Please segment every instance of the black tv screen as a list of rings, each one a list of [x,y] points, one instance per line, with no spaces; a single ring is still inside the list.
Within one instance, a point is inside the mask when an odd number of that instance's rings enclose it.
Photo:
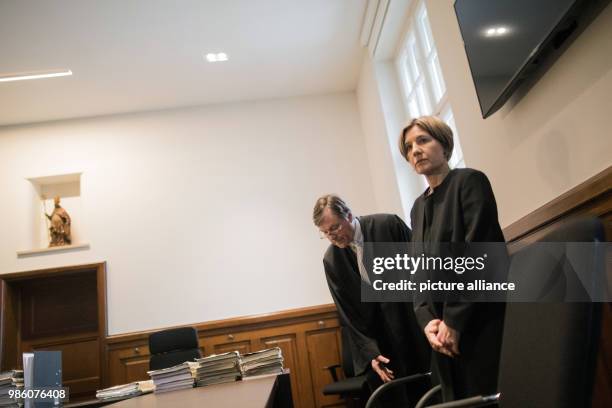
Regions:
[[[457,0],[454,5],[477,93],[483,117],[486,118],[501,107],[524,78],[530,67],[547,48],[559,48],[559,44],[577,27],[577,14],[580,8],[584,8],[585,1],[577,0]]]

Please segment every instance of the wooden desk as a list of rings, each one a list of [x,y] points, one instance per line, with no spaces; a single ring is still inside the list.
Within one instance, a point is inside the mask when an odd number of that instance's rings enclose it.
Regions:
[[[98,408],[106,406],[114,403],[119,402],[119,400],[113,401],[103,401],[96,399],[90,400],[85,400],[78,402],[67,403],[62,405],[63,408]]]
[[[122,401],[108,406],[110,408],[176,408],[205,407],[209,408],[224,407],[259,408],[272,407],[276,389],[277,376],[267,376],[269,377],[256,378],[242,381],[168,392],[155,394],[149,394]]]

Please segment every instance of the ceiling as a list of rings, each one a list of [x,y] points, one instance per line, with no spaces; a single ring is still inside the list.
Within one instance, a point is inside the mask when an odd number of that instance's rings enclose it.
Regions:
[[[362,54],[359,38],[367,0],[62,0],[46,1],[24,0],[3,0],[0,4],[0,74],[55,69],[71,69],[74,76],[27,81],[0,82],[0,126],[64,119],[237,101],[329,93],[355,90]],[[226,52],[229,56],[229,62],[208,63],[203,56],[209,52]]]

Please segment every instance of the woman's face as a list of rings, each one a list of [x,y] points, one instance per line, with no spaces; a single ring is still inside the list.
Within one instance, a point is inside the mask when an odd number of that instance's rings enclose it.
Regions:
[[[439,142],[417,125],[415,125],[409,130],[405,136],[404,142],[407,148],[406,158],[410,163],[418,174],[426,175],[431,175],[436,174],[448,164],[444,154],[444,150],[442,146]]]

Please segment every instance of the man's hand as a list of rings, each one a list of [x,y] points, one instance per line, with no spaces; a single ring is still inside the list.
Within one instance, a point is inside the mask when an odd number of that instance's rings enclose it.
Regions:
[[[442,345],[444,349],[450,352],[450,357],[454,357],[459,355],[459,349],[460,333],[456,330],[448,326],[442,321],[438,327],[437,339]]]
[[[383,382],[388,382],[394,379],[393,371],[388,368],[384,365],[389,363],[391,361],[389,359],[381,355],[380,355],[371,361],[372,369],[377,373]]]

